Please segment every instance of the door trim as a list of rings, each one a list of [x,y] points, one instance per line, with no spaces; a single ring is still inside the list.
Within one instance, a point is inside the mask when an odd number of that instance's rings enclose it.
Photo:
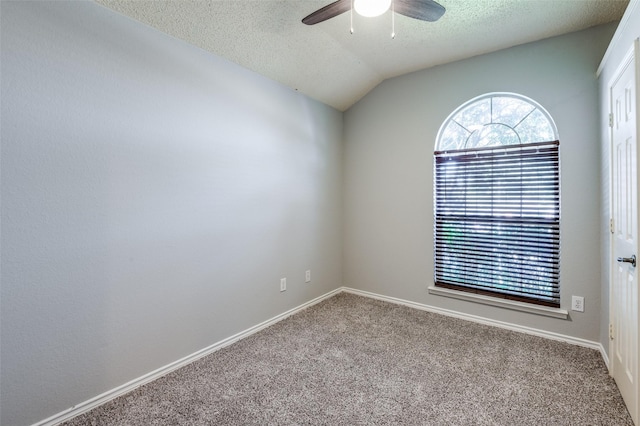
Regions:
[[[640,104],[640,39],[635,39],[631,47],[627,52],[616,69],[607,86],[607,92],[610,118],[614,110],[612,92],[612,88],[621,77],[626,68],[635,61],[635,79],[636,113],[636,143],[640,144],[640,110],[638,107]],[[609,229],[609,257],[608,262],[609,274],[608,278],[609,282],[609,328],[614,321],[613,313],[614,311],[613,289],[614,273],[615,270],[613,261],[614,257],[614,233],[612,233],[610,224],[606,224]],[[609,214],[610,220],[613,220],[613,178],[614,167],[613,144],[613,126],[609,126],[609,142],[608,146],[609,156],[609,174],[608,178],[609,202]],[[606,330],[609,337],[608,351],[612,355],[614,351],[614,343],[610,336],[610,330]],[[610,375],[614,376],[614,362],[608,362],[607,365]],[[640,400],[640,390],[638,387],[638,380],[640,377],[636,377],[636,397]],[[640,410],[640,401],[636,401],[637,410]],[[640,324],[636,324],[636,328],[640,334]],[[636,370],[640,376],[639,364]],[[607,117],[607,123],[610,119]]]
[[[607,85],[607,92],[609,109],[609,117],[613,114],[614,107],[611,92],[612,88],[621,77],[624,71],[636,57],[635,52],[637,50],[638,40],[635,40],[632,46],[627,52],[618,66],[613,76]],[[609,283],[609,328],[613,322],[613,290],[614,270],[613,266],[614,250],[614,235],[611,231],[611,225],[607,224],[609,228],[609,256],[608,261],[609,275],[608,279]],[[614,163],[613,152],[613,126],[609,125],[609,142],[608,146],[609,156],[609,174],[608,178],[609,204],[609,220],[613,222],[613,190],[612,192]],[[608,332],[609,338],[609,345],[608,349],[610,354],[614,351],[613,342]],[[613,363],[609,363],[609,374],[613,376]]]

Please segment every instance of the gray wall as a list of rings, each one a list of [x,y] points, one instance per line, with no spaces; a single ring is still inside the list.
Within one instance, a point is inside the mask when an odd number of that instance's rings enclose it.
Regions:
[[[600,340],[600,147],[598,89],[595,71],[616,27],[611,24],[485,55],[391,79],[382,83],[345,114],[344,200],[344,285],[359,289],[469,314],[594,341]],[[485,93],[498,91],[513,92],[530,97],[545,107],[554,119],[559,132],[561,145],[561,307],[569,310],[571,295],[585,296],[585,313],[571,312],[569,320],[556,319],[427,294],[427,287],[433,284],[433,155],[435,140],[439,127],[450,113],[467,100]]]
[[[600,65],[599,85],[600,93],[600,113],[599,117],[601,146],[601,198],[602,202],[601,229],[601,258],[602,272],[601,279],[602,283],[601,326],[600,342],[608,353],[609,349],[608,326],[609,320],[610,268],[610,244],[609,219],[611,218],[610,205],[611,164],[610,149],[610,129],[608,123],[608,117],[610,109],[609,87],[621,62],[628,51],[632,48],[634,40],[640,38],[640,2],[634,1],[628,7],[626,21],[621,21],[621,26],[616,30],[616,34],[607,51],[606,57]]]
[[[606,184],[606,129],[601,128],[595,70],[616,26],[609,25],[506,50],[388,80],[344,114],[344,152],[342,114],[264,78],[89,2],[1,2],[1,194],[1,423],[16,426],[34,423],[230,336],[342,285],[480,316],[606,343],[607,299],[607,274],[601,266],[601,252],[605,252]],[[527,95],[543,105],[555,119],[561,138],[562,180],[562,305],[568,310],[571,294],[585,296],[586,313],[573,313],[564,321],[426,294],[433,277],[432,153],[438,128],[452,110],[473,97],[492,91],[509,91]],[[603,73],[604,82],[633,34],[627,34]],[[279,277],[288,277],[288,292],[279,293]],[[313,270],[313,284],[303,284],[305,269]],[[637,14],[630,29],[640,28]]]
[[[5,2],[1,3],[1,154],[2,230],[1,347],[1,424],[16,426],[34,423],[210,345],[341,286],[341,202],[342,114],[280,85],[90,2]],[[279,293],[279,278],[288,277],[288,291]],[[312,269],[312,284],[304,284],[304,270]]]

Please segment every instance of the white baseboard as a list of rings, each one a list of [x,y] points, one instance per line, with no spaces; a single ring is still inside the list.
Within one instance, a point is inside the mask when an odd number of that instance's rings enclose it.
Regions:
[[[474,315],[462,313],[425,304],[410,301],[346,287],[340,289],[345,292],[405,306],[417,309],[470,321],[486,325],[498,327],[509,330],[537,336],[553,340],[561,341],[572,344],[597,350],[604,355],[604,351],[600,343],[561,334],[505,322],[486,318]],[[609,360],[604,360],[607,365]]]
[[[341,288],[334,290],[276,316],[270,319],[189,355],[124,384],[52,416],[39,422],[32,426],[53,426],[91,410],[116,398],[134,390],[143,385],[148,383],[214,352],[247,337],[288,317],[337,294],[341,292]]]
[[[608,356],[602,344],[598,344],[599,346],[599,350],[603,359],[604,362],[609,372],[611,371],[610,367],[609,360]]]
[[[607,367],[609,366],[609,359],[604,349],[600,343],[546,331],[462,313],[419,303],[369,292],[346,287],[341,287],[243,331],[187,356],[97,396],[32,425],[35,426],[53,426],[77,416],[108,402],[154,380],[251,335],[313,305],[340,293],[345,292],[426,311],[514,331],[565,342],[576,345],[594,349],[600,352]]]

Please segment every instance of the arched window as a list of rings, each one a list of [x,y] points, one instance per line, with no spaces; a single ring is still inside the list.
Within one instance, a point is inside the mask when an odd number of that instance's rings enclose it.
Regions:
[[[436,286],[556,307],[560,307],[559,271],[560,219],[559,146],[557,130],[550,116],[540,105],[523,96],[507,93],[492,93],[473,99],[455,110],[441,126],[434,155],[435,170],[434,177],[434,255],[435,259],[434,276]]]
[[[558,140],[557,130],[549,114],[539,105],[532,100],[516,94],[506,93],[493,93],[470,100],[454,111],[442,125],[437,138],[437,147],[438,151],[533,143]]]

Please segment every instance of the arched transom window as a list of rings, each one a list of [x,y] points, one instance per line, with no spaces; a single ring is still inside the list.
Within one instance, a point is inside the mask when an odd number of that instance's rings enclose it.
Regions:
[[[539,105],[532,100],[519,95],[507,93],[497,93],[478,97],[464,104],[452,113],[441,128],[437,141],[438,150],[454,150],[495,146],[524,144],[536,142],[553,141],[558,140],[557,130],[549,114]]]
[[[517,94],[499,93],[475,98],[455,110],[443,124],[439,132],[434,157],[434,218],[434,272],[435,286],[560,308],[559,264],[560,248],[560,229],[559,145],[556,127],[548,113],[533,101]]]

